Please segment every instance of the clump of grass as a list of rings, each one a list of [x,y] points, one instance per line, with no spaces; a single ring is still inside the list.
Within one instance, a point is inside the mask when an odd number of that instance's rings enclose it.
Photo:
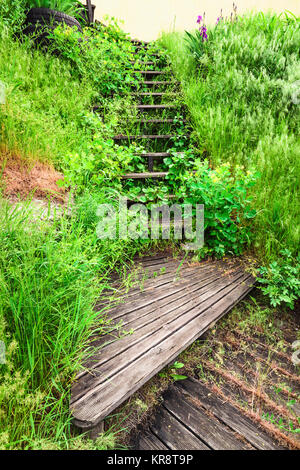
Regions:
[[[91,135],[87,126],[84,125],[84,116],[88,114],[95,92],[88,81],[73,76],[71,65],[53,56],[34,49],[31,42],[24,38],[22,43],[14,39],[8,29],[3,28],[0,33],[0,80],[5,86],[6,103],[0,106],[0,142],[9,150],[27,159],[37,159],[54,163],[58,166],[64,154],[77,150],[80,146],[84,147]]]
[[[108,272],[118,263],[120,268],[132,256],[136,249],[131,243],[117,240],[97,240],[95,228],[96,220],[86,214],[83,202],[71,216],[66,215],[52,222],[33,222],[30,206],[18,211],[11,208],[1,200],[0,216],[1,224],[0,240],[2,248],[0,256],[0,318],[1,340],[5,342],[7,352],[5,364],[1,365],[0,392],[1,413],[0,418],[0,444],[2,448],[43,448],[47,445],[62,448],[84,446],[83,441],[77,441],[72,433],[71,420],[68,403],[71,381],[82,360],[94,324],[100,333],[106,322],[92,309],[101,292],[107,286]],[[97,194],[97,202],[106,201],[108,196]],[[107,443],[111,436],[103,441],[103,448],[111,448],[112,444]],[[89,205],[93,196],[89,195]]]
[[[299,119],[300,107],[293,98],[295,91],[295,82],[300,79],[299,55],[300,27],[296,18],[283,19],[273,15],[265,15],[261,13],[251,16],[239,17],[237,21],[231,22],[220,21],[217,26],[209,28],[207,40],[199,41],[197,51],[192,55],[184,34],[174,33],[162,35],[161,42],[169,52],[175,74],[181,81],[186,104],[190,112],[199,147],[214,165],[224,162],[242,165],[251,170],[259,171],[260,178],[253,190],[254,199],[253,204],[259,212],[255,222],[256,234],[254,245],[258,253],[267,260],[275,259],[281,249],[288,247],[294,255],[299,246],[299,206],[298,201],[300,168]]]

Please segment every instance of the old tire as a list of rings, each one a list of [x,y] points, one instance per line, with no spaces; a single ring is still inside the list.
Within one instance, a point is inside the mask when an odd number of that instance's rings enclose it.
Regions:
[[[62,12],[60,12],[46,8],[33,8],[28,11],[25,23],[25,28],[22,32],[27,35],[35,34],[38,42],[46,43],[47,32],[54,30],[58,26],[64,24],[70,27],[75,27],[78,31],[82,32],[81,26],[79,22],[74,18]]]

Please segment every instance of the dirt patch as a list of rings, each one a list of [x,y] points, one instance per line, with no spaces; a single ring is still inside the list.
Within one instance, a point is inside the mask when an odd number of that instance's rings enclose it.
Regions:
[[[16,157],[3,158],[2,155],[1,162],[2,175],[1,178],[1,184],[4,196],[12,199],[17,198],[25,199],[33,193],[35,198],[49,198],[62,203],[66,202],[67,196],[67,192],[66,188],[57,186],[57,182],[63,180],[64,176],[49,165],[38,161],[33,163],[29,164]]]

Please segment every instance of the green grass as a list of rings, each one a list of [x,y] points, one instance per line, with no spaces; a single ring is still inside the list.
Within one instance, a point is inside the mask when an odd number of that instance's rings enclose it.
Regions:
[[[26,160],[40,160],[52,163],[59,169],[63,168],[66,157],[75,153],[80,155],[88,152],[90,143],[96,129],[107,137],[113,136],[113,130],[130,115],[131,107],[127,97],[133,77],[126,67],[131,58],[132,46],[127,37],[116,25],[113,24],[105,30],[93,31],[85,30],[84,34],[59,28],[53,34],[52,47],[55,53],[48,52],[36,48],[32,40],[24,37],[20,41],[15,38],[10,28],[3,26],[0,31],[0,81],[5,85],[6,103],[0,106],[0,146]],[[100,102],[106,108],[115,111],[108,113],[110,129],[105,129],[92,112],[92,106]],[[79,43],[77,39],[88,38],[88,45]],[[111,96],[117,89],[123,96]]]
[[[49,54],[44,54],[33,49],[28,40],[21,43],[13,39],[8,29],[3,29],[0,34],[0,79],[6,86],[6,105],[0,105],[0,143],[13,153],[17,154],[26,159],[38,159],[59,165],[64,154],[80,149],[86,145],[90,137],[88,130],[84,124],[84,116],[89,114],[89,108],[95,93],[90,83],[83,78],[73,77],[71,65]]]
[[[1,228],[0,238],[2,247],[0,257],[0,338],[5,341],[7,349],[7,363],[1,366],[0,391],[1,412],[0,417],[0,446],[10,448],[35,448],[51,446],[65,448],[79,445],[72,432],[68,403],[71,381],[79,367],[93,326],[101,333],[106,323],[93,308],[103,289],[108,286],[108,274],[113,269],[120,269],[128,263],[137,249],[137,244],[116,240],[98,240],[95,228],[97,221],[95,215],[97,204],[108,200],[109,194],[102,192],[102,194],[82,196],[78,201],[72,216],[65,216],[50,223],[45,221],[33,226],[30,204],[21,211],[13,210],[2,201],[0,210]],[[113,433],[108,433],[99,443],[99,448],[112,447]]]
[[[0,212],[1,227],[0,236],[2,247],[0,257],[0,337],[6,346],[6,363],[0,366],[0,449],[110,449],[115,447],[115,433],[112,429],[94,442],[76,434],[72,428],[69,401],[71,383],[79,367],[93,327],[97,327],[100,333],[106,324],[94,310],[95,303],[107,285],[110,271],[114,269],[122,273],[140,246],[139,242],[112,240],[98,240],[96,233],[96,210],[98,205],[111,199],[111,192],[100,184],[95,192],[82,186],[71,215],[66,214],[50,223],[37,221],[37,214],[33,215],[30,200],[21,211],[12,210],[1,197]],[[124,117],[128,103],[127,96],[110,98],[110,89],[125,81],[124,60],[130,60],[129,52],[132,47],[125,35],[114,26],[90,38],[90,48],[79,49],[76,32],[68,38],[62,30],[56,42],[59,55],[36,49],[28,38],[16,39],[11,28],[2,24],[0,18],[0,79],[6,87],[6,103],[0,106],[0,153],[21,156],[24,162],[40,160],[52,164],[59,169],[66,169],[71,155],[83,162],[90,151],[94,133],[108,136]],[[108,106],[109,126],[104,125],[91,111],[91,105],[101,99]]]
[[[240,17],[236,23],[221,23],[216,27],[209,28],[207,42],[198,44],[199,50],[193,51],[199,54],[200,59],[196,60],[188,47],[185,34],[177,33],[163,34],[161,43],[169,52],[174,72],[181,82],[186,104],[190,114],[199,149],[206,153],[213,166],[227,161],[234,165],[239,164],[249,170],[259,171],[260,179],[253,189],[254,205],[258,212],[256,220],[254,246],[258,254],[266,260],[275,259],[281,249],[287,247],[295,254],[299,246],[300,225],[299,208],[300,152],[299,129],[300,106],[292,103],[292,95],[297,89],[293,84],[300,79],[299,55],[300,30],[298,21],[294,20],[287,21],[272,15],[265,16],[261,13],[253,16]]]

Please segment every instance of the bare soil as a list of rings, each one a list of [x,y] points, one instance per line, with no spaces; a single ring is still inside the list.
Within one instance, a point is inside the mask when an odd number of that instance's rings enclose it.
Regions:
[[[35,198],[40,199],[49,198],[58,202],[65,203],[67,199],[67,191],[65,187],[59,187],[57,182],[64,179],[63,174],[57,171],[47,163],[37,161],[30,163],[25,162],[18,157],[5,154],[2,154],[0,159],[1,169],[1,180],[2,192],[5,197],[11,199],[25,199],[30,195],[34,195]]]

